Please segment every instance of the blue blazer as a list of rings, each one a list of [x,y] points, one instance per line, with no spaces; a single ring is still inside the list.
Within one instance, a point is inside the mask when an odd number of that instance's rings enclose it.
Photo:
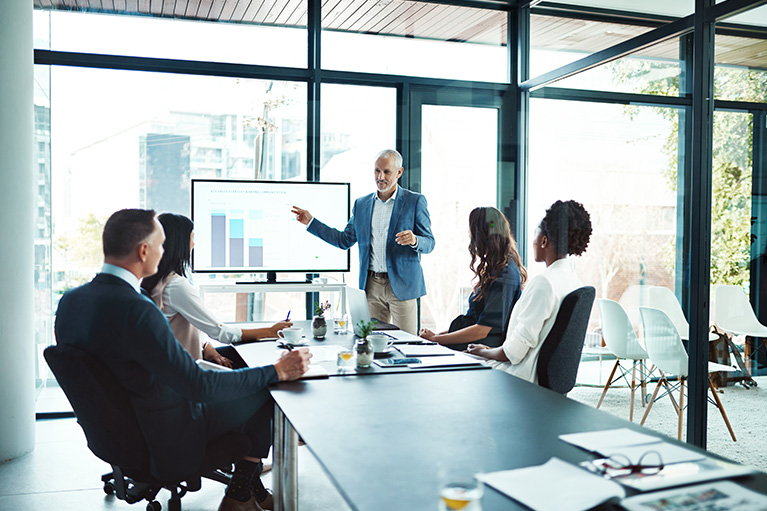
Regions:
[[[55,330],[57,343],[79,348],[99,358],[110,370],[131,395],[131,401],[148,448],[152,472],[157,478],[173,480],[187,475],[201,465],[205,453],[207,402],[230,400],[266,390],[267,385],[278,380],[274,366],[222,372],[202,370],[176,340],[164,315],[150,299],[140,294],[128,283],[116,276],[101,273],[91,282],[67,292],[60,301],[56,315]]]
[[[423,272],[418,254],[427,254],[433,251],[435,242],[431,229],[431,225],[426,198],[421,194],[398,187],[387,237],[386,250],[387,272],[394,295],[400,300],[408,300],[417,298],[426,294]],[[309,224],[308,231],[334,246],[343,249],[347,249],[359,242],[359,288],[365,290],[370,261],[372,212],[375,196],[375,192],[355,200],[351,218],[342,232],[315,219]],[[410,229],[418,239],[417,249],[399,245],[395,241],[396,233]]]

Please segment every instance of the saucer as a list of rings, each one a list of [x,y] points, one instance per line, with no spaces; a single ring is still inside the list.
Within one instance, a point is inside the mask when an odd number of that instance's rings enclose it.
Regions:
[[[391,357],[394,353],[394,347],[390,347],[385,350],[381,352],[375,352],[374,354],[374,358],[378,359],[383,358],[387,358]]]

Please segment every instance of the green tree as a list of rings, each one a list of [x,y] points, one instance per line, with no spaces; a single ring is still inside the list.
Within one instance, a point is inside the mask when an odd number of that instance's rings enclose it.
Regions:
[[[78,285],[90,279],[100,266],[103,260],[102,237],[103,229],[106,219],[93,214],[89,214],[79,220],[77,227],[74,232],[56,236],[54,243],[55,254],[64,261],[67,275],[66,288]]]
[[[716,111],[714,118],[712,176],[712,228],[711,285],[726,284],[744,285],[748,282],[751,238],[750,227],[752,223],[751,209],[753,120],[750,114]],[[635,92],[654,95],[679,96],[679,77],[678,66],[666,62],[627,58],[609,64],[615,82],[632,84]],[[714,75],[715,97],[724,99],[757,102],[767,101],[767,70],[716,66]],[[670,189],[676,192],[677,185],[679,116],[675,108],[654,108],[658,114],[672,121],[673,128],[664,144],[664,152],[668,159],[665,176]],[[626,108],[628,116],[633,116],[637,107],[630,106]],[[669,265],[673,268],[673,248],[669,253]]]

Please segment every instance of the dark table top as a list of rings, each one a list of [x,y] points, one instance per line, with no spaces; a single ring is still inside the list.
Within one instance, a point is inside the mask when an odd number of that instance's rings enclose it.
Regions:
[[[594,458],[589,453],[559,440],[559,434],[628,427],[650,434],[656,433],[497,370],[412,373],[405,377],[374,375],[362,378],[332,378],[327,380],[281,383],[272,389],[273,398],[352,508],[365,511],[388,510],[436,510],[440,485],[450,480],[469,479],[476,473],[540,465],[553,456],[575,463]],[[482,503],[483,511],[527,509],[487,486]],[[767,474],[737,479],[746,486],[767,494]],[[602,505],[599,510],[620,509],[614,505]],[[551,489],[556,492],[556,481],[551,481]]]

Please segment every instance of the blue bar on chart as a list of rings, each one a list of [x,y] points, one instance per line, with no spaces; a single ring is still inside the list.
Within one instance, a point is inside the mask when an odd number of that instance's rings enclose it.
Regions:
[[[229,223],[229,248],[230,252],[229,257],[229,267],[244,267],[244,220],[242,217],[242,211],[231,210],[231,215],[235,217],[239,216],[241,218],[230,218]]]
[[[264,250],[262,238],[249,238],[249,267],[263,267]]]
[[[211,210],[211,266],[216,267],[222,267],[226,266],[226,210]]]

